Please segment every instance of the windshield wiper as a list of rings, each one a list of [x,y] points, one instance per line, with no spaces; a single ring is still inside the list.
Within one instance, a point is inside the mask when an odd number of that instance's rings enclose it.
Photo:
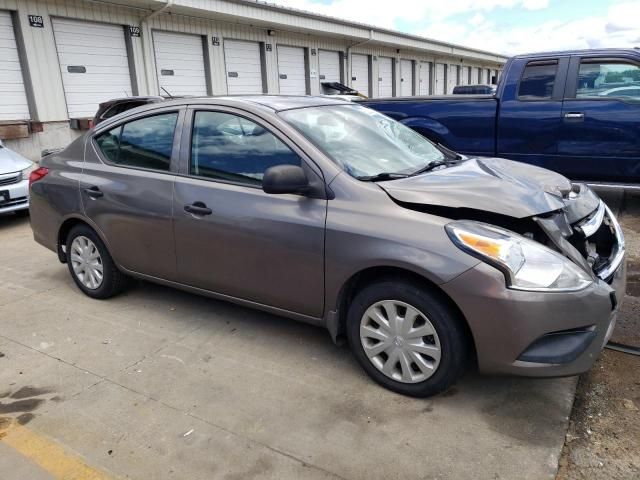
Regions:
[[[363,176],[355,177],[359,180],[368,182],[372,182],[398,179],[405,178],[409,176],[408,174],[387,172],[383,172],[378,174],[369,176]]]
[[[447,161],[443,160],[439,161],[434,161],[419,169],[413,172],[409,175],[407,176],[415,176],[433,170],[433,169],[443,165],[447,165],[448,163]]]

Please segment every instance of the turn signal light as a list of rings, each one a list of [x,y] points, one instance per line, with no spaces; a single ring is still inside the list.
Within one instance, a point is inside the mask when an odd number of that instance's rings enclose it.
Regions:
[[[49,173],[49,169],[44,167],[40,167],[30,173],[29,178],[29,189],[33,183],[42,179],[43,178]]]

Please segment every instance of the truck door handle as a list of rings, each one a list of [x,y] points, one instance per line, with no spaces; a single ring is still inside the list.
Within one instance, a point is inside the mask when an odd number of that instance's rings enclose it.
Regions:
[[[96,186],[91,186],[93,187],[85,188],[84,190],[87,195],[92,198],[95,199],[102,197],[104,195],[102,191]]]
[[[584,113],[580,112],[567,112],[569,113],[565,113],[564,118],[568,120],[570,120],[579,121],[584,120],[585,117]]]
[[[196,215],[203,216],[212,214],[212,210],[206,206],[203,202],[197,201],[190,205],[184,206],[184,210],[189,213]]]

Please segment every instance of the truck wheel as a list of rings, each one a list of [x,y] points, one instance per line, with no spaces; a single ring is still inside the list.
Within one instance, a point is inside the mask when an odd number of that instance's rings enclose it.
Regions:
[[[458,379],[468,365],[468,341],[458,313],[433,292],[405,281],[386,280],[368,285],[358,292],[349,307],[347,318],[347,334],[350,345],[358,361],[371,378],[386,388],[405,395],[416,397],[427,397],[444,391]]]
[[[97,234],[88,225],[77,225],[71,229],[67,237],[66,249],[67,263],[71,276],[78,287],[88,296],[97,299],[106,299],[119,293],[125,288],[128,278],[118,270],[107,249]]]

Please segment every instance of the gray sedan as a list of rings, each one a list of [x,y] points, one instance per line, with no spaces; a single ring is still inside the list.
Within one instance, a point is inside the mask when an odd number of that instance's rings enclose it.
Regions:
[[[625,287],[624,239],[615,216],[586,185],[573,184],[554,172],[501,159],[464,157],[435,145],[402,124],[365,107],[327,98],[251,96],[170,101],[138,108],[110,118],[60,152],[46,157],[33,176],[31,222],[35,239],[66,263],[77,287],[92,298],[108,298],[123,290],[131,276],[279,314],[328,329],[334,341],[346,338],[363,369],[382,386],[407,395],[428,396],[446,389],[473,363],[483,372],[541,376],[575,375],[590,368],[612,332]]]

